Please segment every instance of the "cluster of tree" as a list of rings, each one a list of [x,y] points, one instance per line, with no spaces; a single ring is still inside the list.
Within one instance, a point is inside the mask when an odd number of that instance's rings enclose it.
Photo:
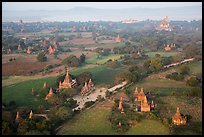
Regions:
[[[85,62],[86,57],[83,53],[78,59],[75,55],[71,55],[66,58],[62,61],[62,64],[69,67],[77,67],[81,65],[81,64]]]
[[[130,67],[129,67],[128,71],[123,72],[118,74],[116,77],[115,82],[118,83],[122,82],[123,81],[127,81],[128,83],[133,82],[134,82],[134,83],[139,81],[143,79],[143,78],[147,76],[147,71],[142,67],[136,66],[138,65],[134,65]]]
[[[201,84],[201,80],[199,80],[196,76],[192,76],[186,81],[187,85],[194,87],[201,86],[202,82]]]
[[[100,54],[98,55],[104,56],[108,56],[110,53],[111,49],[107,48],[106,48],[98,47],[100,48],[96,48],[94,51],[98,53]]]
[[[126,46],[118,47],[114,47],[113,50],[114,54],[130,54],[137,53],[139,49],[138,48],[136,45],[131,45],[131,43],[130,42],[126,42],[125,45]]]
[[[7,104],[4,103],[4,107],[2,110],[2,135],[50,135],[51,133],[51,125],[50,121],[46,121],[45,118],[39,117],[34,117],[31,119],[29,119],[29,113],[31,109],[27,107],[18,107],[14,101],[11,101]],[[34,109],[32,110],[36,113],[43,113],[45,112],[45,108],[41,105],[36,109]],[[19,112],[20,116],[19,120],[16,121],[15,118],[17,110]]]
[[[111,68],[117,68],[121,66],[120,62],[116,60],[109,59],[106,63],[107,66]]]
[[[47,57],[46,57],[44,52],[40,52],[37,56],[37,60],[41,62],[43,62],[47,61]]]
[[[181,81],[184,80],[184,76],[183,75],[176,72],[169,74],[166,75],[166,78],[172,79],[177,81]]]

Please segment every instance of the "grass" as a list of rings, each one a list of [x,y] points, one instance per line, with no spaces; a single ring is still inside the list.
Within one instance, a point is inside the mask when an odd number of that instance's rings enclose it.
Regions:
[[[98,66],[91,68],[80,68],[73,70],[70,71],[71,74],[76,75],[77,75],[83,72],[91,72],[93,76],[93,82],[96,84],[109,83],[113,83],[116,75],[120,72],[122,68],[114,69],[108,68],[104,66],[98,65],[100,66]]]
[[[179,52],[171,51],[169,52],[147,52],[146,55],[148,55],[150,57],[155,57],[155,54],[160,54],[161,57],[177,56],[175,55],[179,54]]]
[[[82,113],[78,115],[63,125],[63,126],[59,131],[57,134],[60,135],[120,135],[120,133],[118,133],[112,129],[111,124],[108,120],[108,114],[110,113],[110,109],[109,109],[102,107],[94,107],[94,108],[87,110],[86,110]],[[169,134],[169,129],[163,125],[163,124],[158,121],[154,120],[143,120],[136,126],[131,128],[125,133],[122,134],[133,135],[137,135],[152,134],[156,135],[157,134],[162,135],[167,134],[165,135]]]
[[[56,134],[61,135],[108,135],[117,134],[116,132],[112,130],[111,124],[108,120],[108,115],[110,111],[109,109],[99,107],[95,107],[89,110],[86,110],[82,113],[78,115],[63,125],[63,128]]]
[[[9,102],[13,100],[14,101],[15,101],[18,106],[26,106],[34,108],[36,108],[40,105],[44,104],[46,106],[44,107],[49,107],[49,104],[43,99],[39,97],[33,96],[31,94],[31,90],[33,87],[36,94],[37,94],[40,89],[45,81],[47,82],[47,86],[50,87],[54,87],[55,85],[55,77],[50,77],[48,78],[38,79],[34,80],[30,80],[6,86],[3,86],[2,89],[2,102],[8,103]]]
[[[114,60],[118,60],[120,57],[121,56],[123,55],[121,54],[117,55],[119,54],[114,54],[112,55],[111,55],[103,57],[100,59],[97,58],[97,55],[92,58],[87,59],[86,62],[87,63],[92,63],[103,64],[109,60],[110,59]]]
[[[146,120],[148,119],[144,120],[139,123],[134,127],[130,128],[126,133],[128,135],[166,135],[170,134],[168,127],[164,126],[161,122],[154,120]]]

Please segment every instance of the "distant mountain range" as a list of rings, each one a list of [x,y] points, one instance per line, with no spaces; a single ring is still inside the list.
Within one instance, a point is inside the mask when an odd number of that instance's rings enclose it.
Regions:
[[[198,20],[202,19],[202,6],[191,6],[187,7],[178,7],[156,8],[139,8],[117,9],[99,9],[87,7],[76,7],[72,9],[67,10],[63,10],[51,11],[42,10],[34,11],[36,10],[20,11],[2,11],[2,21],[4,22],[9,21],[13,21],[15,22],[20,20],[21,19],[26,22],[27,21],[100,21],[98,20],[107,21],[121,21],[127,19],[133,19],[141,21],[142,20],[148,20],[146,19],[155,20],[160,20],[164,18],[166,16],[168,16],[170,20],[188,20],[186,21],[194,20]]]

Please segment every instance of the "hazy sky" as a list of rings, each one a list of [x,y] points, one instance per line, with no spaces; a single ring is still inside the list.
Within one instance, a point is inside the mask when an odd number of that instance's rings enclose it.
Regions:
[[[202,2],[2,2],[2,10],[63,10],[70,9],[76,7],[90,7],[104,9],[112,9],[131,8],[135,7],[152,8],[171,7],[175,7],[192,6],[202,6]]]

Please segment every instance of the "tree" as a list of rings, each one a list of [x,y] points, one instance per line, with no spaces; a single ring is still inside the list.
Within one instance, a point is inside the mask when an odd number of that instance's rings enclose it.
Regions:
[[[89,72],[84,72],[80,73],[77,77],[77,80],[78,84],[82,85],[86,82],[88,82],[88,80],[92,78],[92,74]]]
[[[179,68],[180,74],[185,75],[185,74],[189,74],[190,72],[190,68],[186,65],[181,65]]]
[[[63,106],[61,107],[57,107],[51,108],[49,114],[48,112],[49,117],[53,120],[58,119],[61,121],[63,121],[69,119],[73,116],[73,112],[71,108],[67,108]]]
[[[190,79],[188,79],[186,83],[190,86],[193,86],[194,87],[199,85],[199,82],[196,77],[190,77]]]
[[[77,104],[77,100],[72,99],[74,98],[70,98],[63,104],[67,107],[72,108],[72,109],[77,107],[78,105]]]
[[[53,95],[49,97],[47,101],[49,101],[47,102],[53,105],[61,105],[62,104],[62,100],[57,96],[58,95],[52,94]]]
[[[28,122],[26,120],[22,120],[19,124],[17,130],[17,131],[19,135],[24,135],[28,130]]]
[[[83,63],[85,62],[86,56],[82,53],[80,57],[80,62]]]
[[[47,61],[47,57],[46,57],[44,52],[42,52],[38,54],[37,59],[38,61],[43,62]]]
[[[66,65],[70,67],[78,67],[80,65],[80,61],[76,56],[72,55],[68,56],[70,57],[65,58],[62,62],[62,64]]]

